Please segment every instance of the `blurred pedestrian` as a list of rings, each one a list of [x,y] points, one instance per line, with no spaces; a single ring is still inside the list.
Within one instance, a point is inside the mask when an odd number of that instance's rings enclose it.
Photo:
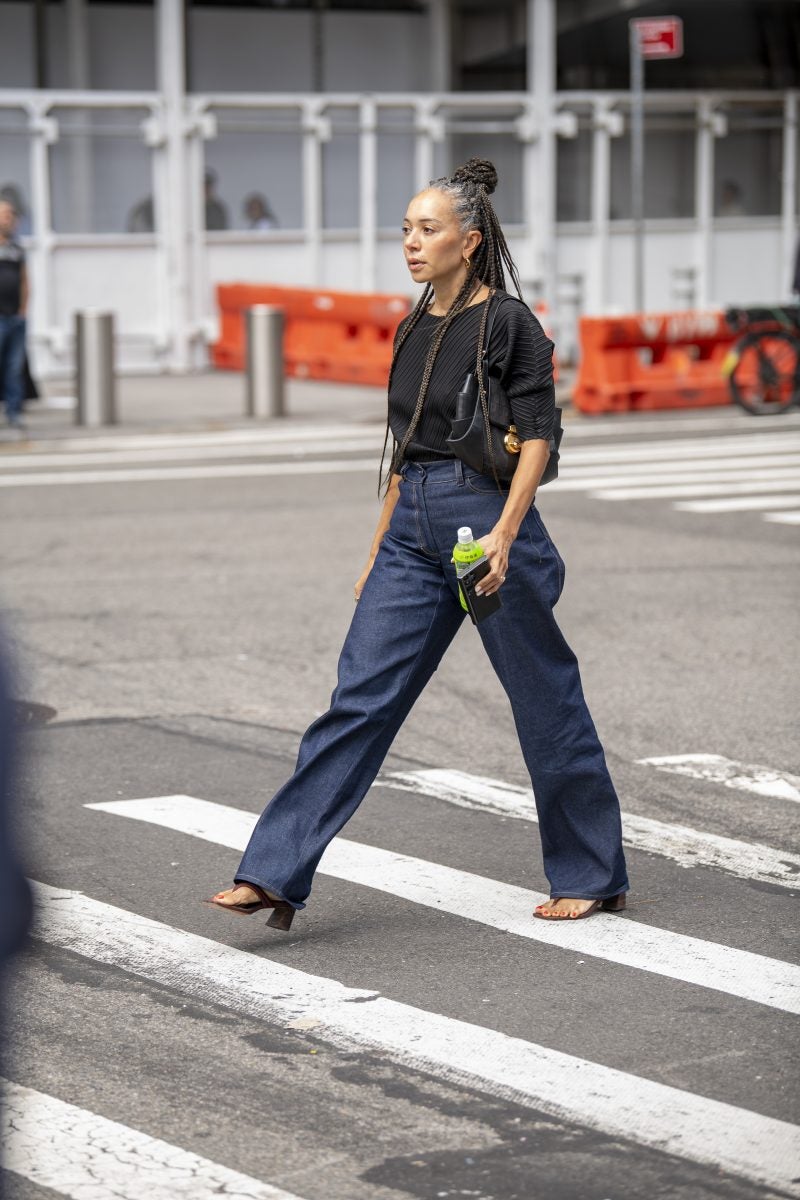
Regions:
[[[278,221],[265,196],[260,193],[250,193],[243,202],[243,210],[248,230],[268,230],[278,228]]]
[[[8,183],[0,187],[0,199],[9,201],[14,209],[17,221],[16,232],[17,237],[26,237],[31,235],[32,231],[30,216],[24,201],[22,192],[18,185],[12,183]]]
[[[742,187],[734,180],[725,180],[722,185],[717,216],[723,217],[735,217],[745,215],[746,211],[743,200]]]
[[[127,233],[150,233],[155,231],[154,205],[153,196],[147,196],[136,203],[129,213],[127,220]]]
[[[229,218],[226,206],[216,194],[217,178],[216,172],[209,167],[205,172],[204,179],[205,229],[212,231],[225,230],[229,228]]]
[[[24,250],[15,238],[16,216],[14,208],[7,200],[0,200],[0,398],[4,406],[8,425],[19,431],[25,431],[21,416],[24,387],[26,316],[29,292]]]
[[[11,694],[11,670],[3,642],[0,634],[0,1075],[6,1054],[4,1016],[4,1002],[7,989],[9,960],[14,953],[22,944],[31,919],[31,895],[16,849],[16,839],[12,826],[18,753],[16,724]]]
[[[474,159],[412,199],[404,221],[404,253],[413,280],[426,285],[418,304],[398,328],[389,380],[387,435],[394,439],[383,509],[365,570],[355,584],[356,611],[339,659],[338,681],[329,710],[305,730],[294,774],[272,799],[255,827],[231,887],[216,894],[209,903],[244,914],[272,907],[269,923],[285,931],[307,898],[321,855],[364,798],[407,714],[433,674],[465,617],[451,554],[459,526],[474,530],[491,568],[476,589],[485,596],[502,591],[504,603],[476,628],[509,699],[536,801],[550,899],[532,914],[548,920],[580,919],[602,909],[621,911],[628,887],[617,795],[583,694],[578,664],[552,614],[563,587],[564,565],[534,505],[535,492],[549,458],[555,411],[551,342],[521,297],[519,278],[490,199],[498,178],[492,163]],[[487,352],[486,370],[506,392],[521,448],[511,483],[465,464],[448,443],[459,390]],[[486,388],[477,388],[484,419],[489,422]],[[507,272],[520,299],[504,292]]]

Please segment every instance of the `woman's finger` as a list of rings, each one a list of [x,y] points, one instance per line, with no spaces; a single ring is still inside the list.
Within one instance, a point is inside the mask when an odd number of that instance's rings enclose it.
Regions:
[[[492,594],[500,588],[505,581],[506,577],[505,570],[501,571],[493,571],[482,578],[476,586],[476,593],[481,594]]]

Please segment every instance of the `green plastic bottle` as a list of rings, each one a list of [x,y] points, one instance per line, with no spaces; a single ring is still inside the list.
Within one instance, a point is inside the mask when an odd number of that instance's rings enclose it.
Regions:
[[[453,550],[453,557],[455,564],[457,576],[461,576],[477,562],[486,557],[479,542],[475,541],[470,527],[461,527],[458,531],[458,540]],[[459,596],[461,605],[464,610],[469,611],[461,588],[459,585]]]

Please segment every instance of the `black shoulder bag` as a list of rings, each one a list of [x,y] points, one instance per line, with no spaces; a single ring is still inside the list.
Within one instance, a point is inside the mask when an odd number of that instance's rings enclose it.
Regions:
[[[509,482],[513,477],[518,461],[522,443],[513,424],[510,402],[499,380],[492,377],[488,358],[491,333],[497,311],[504,298],[498,298],[487,323],[485,342],[480,369],[483,376],[490,421],[491,449],[488,441],[477,371],[468,374],[456,398],[456,411],[447,445],[468,466],[482,474],[494,474],[497,481]],[[559,449],[563,433],[561,420],[562,410],[556,406],[553,431],[550,440],[550,456],[538,486],[554,480],[558,474]],[[493,303],[493,294],[487,303]]]

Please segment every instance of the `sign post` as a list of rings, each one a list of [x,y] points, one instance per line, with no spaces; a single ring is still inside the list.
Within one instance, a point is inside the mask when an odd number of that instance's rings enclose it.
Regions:
[[[644,61],[648,58],[675,58],[683,55],[682,19],[677,17],[630,19],[629,26],[631,108],[631,180],[632,214],[634,229],[634,304],[637,312],[644,312]]]

